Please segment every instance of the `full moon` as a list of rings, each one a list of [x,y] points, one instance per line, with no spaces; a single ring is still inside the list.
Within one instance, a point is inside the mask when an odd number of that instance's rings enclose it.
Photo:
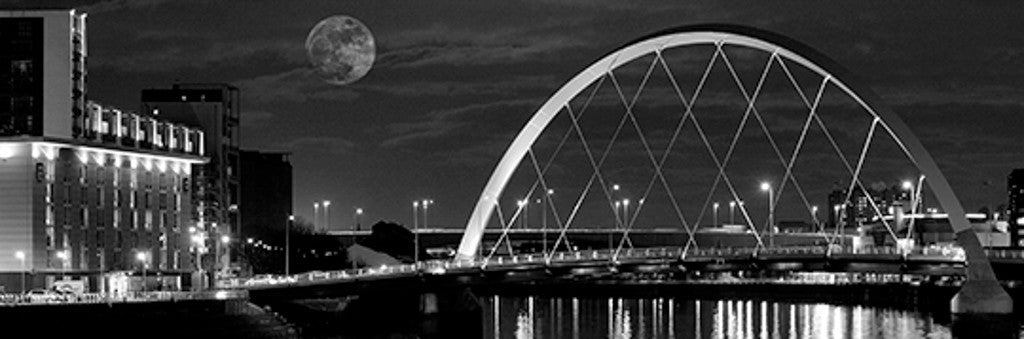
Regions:
[[[308,57],[317,74],[328,83],[335,85],[347,85],[360,79],[368,73],[372,66],[375,58],[375,45],[373,36],[367,27],[357,19],[344,15],[336,15],[324,19],[314,26],[308,35],[305,45]]]

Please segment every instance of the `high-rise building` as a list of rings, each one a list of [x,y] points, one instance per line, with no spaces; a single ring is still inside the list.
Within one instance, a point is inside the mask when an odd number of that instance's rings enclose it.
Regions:
[[[194,185],[198,222],[205,227],[212,229],[217,238],[229,241],[217,241],[215,247],[218,268],[224,273],[228,272],[232,258],[229,242],[238,240],[240,221],[239,209],[240,195],[239,123],[240,93],[237,88],[227,84],[177,84],[168,89],[147,89],[141,91],[142,113],[153,117],[191,126],[197,126],[205,132],[204,151],[210,162],[193,168],[195,179]]]
[[[1011,240],[1011,246],[1016,247],[1024,247],[1024,169],[1015,169],[1009,174],[1007,182],[1008,200],[1008,206],[1007,210]]]
[[[293,213],[292,188],[292,168],[289,158],[290,153],[282,152],[265,152],[249,150],[242,150],[241,155],[241,164],[242,168],[241,185],[242,189],[240,209],[242,220],[241,234],[243,238],[255,238],[259,239],[276,238],[283,238],[286,224]]]
[[[203,246],[192,242],[191,166],[205,162],[202,148],[203,132],[187,125],[172,123],[85,101],[85,16],[72,10],[0,11],[0,284],[7,291],[63,284],[80,286],[86,290],[116,292],[149,286],[178,287],[194,268]],[[149,279],[140,279],[148,271]]]
[[[23,135],[40,136],[44,135],[68,139],[79,136],[83,131],[85,103],[86,53],[85,14],[70,10],[14,10],[0,12],[0,136],[12,136]]]

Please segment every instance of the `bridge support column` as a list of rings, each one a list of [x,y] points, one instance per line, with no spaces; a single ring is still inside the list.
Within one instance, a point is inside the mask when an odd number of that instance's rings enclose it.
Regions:
[[[961,245],[965,252],[967,260],[967,279],[961,288],[951,301],[951,311],[953,318],[953,336],[959,338],[1016,338],[1019,330],[1014,314],[1013,300],[999,282],[987,259],[987,255],[981,247],[976,235],[971,227],[957,232],[957,243]]]
[[[951,310],[953,314],[1013,314],[1013,302],[1011,297],[1001,286],[973,229],[969,227],[965,227],[956,233],[956,242],[963,248],[967,262],[967,278],[961,289],[954,297],[951,302]]]

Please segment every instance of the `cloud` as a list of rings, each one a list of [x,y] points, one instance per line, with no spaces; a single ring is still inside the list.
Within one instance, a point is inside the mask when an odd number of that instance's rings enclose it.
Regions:
[[[358,92],[348,87],[340,87],[324,83],[311,68],[301,67],[279,73],[260,76],[235,82],[236,86],[240,87],[247,102],[262,103],[301,103],[318,100],[327,101],[349,101],[354,100],[360,96]]]
[[[90,59],[91,67],[104,68],[114,68],[122,72],[157,73],[188,69],[206,69],[232,67],[249,64],[266,64],[268,60],[280,64],[297,65],[303,62],[305,56],[301,44],[293,41],[277,40],[214,41],[210,36],[198,35],[194,36],[180,35],[158,31],[149,31],[141,34],[136,42],[141,47],[130,53],[122,53]]]
[[[244,115],[240,118],[241,123],[241,127],[246,129],[264,126],[268,122],[275,116],[275,114],[267,111],[253,110],[248,111],[244,111],[242,114]]]
[[[111,0],[107,1],[103,1],[80,8],[85,12],[89,14],[96,14],[116,11],[128,9],[133,9],[147,7],[154,7],[170,1],[168,0]]]
[[[495,123],[492,114],[505,113],[511,108],[516,108],[512,116],[527,117],[530,108],[536,108],[538,101],[533,99],[514,99],[480,104],[474,104],[452,109],[434,111],[427,114],[428,119],[424,121],[394,123],[385,128],[393,135],[380,144],[384,147],[396,147],[446,137],[469,126],[475,127],[467,134],[477,134],[476,137],[480,137],[489,127]],[[467,143],[472,143],[467,140],[461,140]]]
[[[352,141],[338,137],[302,137],[281,143],[276,147],[288,150],[312,150],[325,151],[332,154],[347,154],[352,152],[356,148],[356,143]]]
[[[380,55],[379,66],[391,68],[407,68],[442,65],[458,66],[473,65],[519,64],[525,60],[538,59],[542,56],[554,54],[557,52],[587,46],[582,39],[578,39],[567,34],[550,31],[543,34],[532,34],[528,31],[512,29],[487,31],[466,29],[454,29],[447,26],[436,25],[428,28],[404,32],[392,38],[390,49]]]

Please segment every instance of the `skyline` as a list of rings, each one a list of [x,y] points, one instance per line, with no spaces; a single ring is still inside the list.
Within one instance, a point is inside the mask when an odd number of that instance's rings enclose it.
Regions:
[[[656,4],[642,10],[613,2],[583,3],[568,2],[461,4],[407,4],[307,2],[304,6],[288,6],[269,2],[219,3],[153,1],[43,2],[49,6],[74,6],[89,13],[89,99],[127,109],[139,108],[139,92],[146,88],[167,88],[175,82],[228,82],[242,88],[242,148],[293,152],[295,214],[312,221],[314,201],[332,200],[331,225],[350,225],[355,208],[364,209],[364,226],[383,218],[411,225],[410,205],[414,199],[432,198],[431,223],[461,227],[502,152],[532,113],[564,82],[605,53],[640,36],[679,25],[714,22],[746,25],[785,34],[824,53],[858,76],[899,114],[934,156],[969,212],[1006,202],[1005,179],[1012,169],[1024,166],[1012,123],[1022,112],[1022,89],[1013,87],[1024,73],[1013,61],[1024,52],[1019,9],[945,2],[915,11],[920,2],[897,8],[860,3],[849,7],[802,2],[769,9],[752,6],[723,6],[719,3]],[[334,14],[349,14],[363,21],[377,38],[379,60],[363,80],[345,87],[329,86],[313,76],[302,45],[307,31],[321,19]],[[912,19],[900,13],[918,13]]]

